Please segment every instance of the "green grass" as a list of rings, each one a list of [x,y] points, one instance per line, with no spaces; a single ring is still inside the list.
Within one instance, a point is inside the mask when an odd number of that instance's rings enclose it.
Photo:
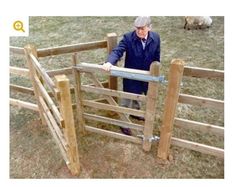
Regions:
[[[103,136],[88,133],[85,137],[78,136],[80,159],[82,170],[79,178],[224,178],[224,160],[197,152],[173,146],[171,147],[172,161],[165,165],[161,165],[156,161],[157,153],[157,144],[153,144],[151,151],[147,153],[143,151],[141,145],[137,145],[127,142]],[[50,133],[46,126],[40,126],[37,114],[27,110],[10,107],[10,178],[74,178],[70,174]],[[209,29],[187,31],[183,29],[184,22],[182,17],[152,17],[153,29],[161,35],[161,73],[167,77],[170,63],[173,58],[180,58],[184,60],[187,66],[190,66],[224,70],[224,17],[213,17],[213,26]],[[35,44],[37,48],[46,48],[105,39],[107,33],[116,32],[119,41],[124,33],[132,30],[134,17],[30,17],[30,32],[29,37],[10,37],[10,45],[19,47],[23,47],[29,43]],[[220,81],[191,78],[183,78],[182,93],[224,100],[224,83]],[[177,107],[177,117],[218,125],[224,126],[224,114],[220,112],[206,108],[180,104]],[[211,134],[174,128],[173,136],[224,148],[224,139]],[[39,59],[44,69],[56,69],[71,66],[71,55],[62,55]],[[79,61],[84,62],[97,63],[104,62],[107,56],[107,51],[103,49],[79,52]],[[162,121],[162,117],[167,85],[161,85],[157,101],[157,110],[154,134],[158,135]],[[10,65],[20,67],[26,67],[24,58],[10,54]],[[9,82],[26,86],[31,86],[30,81],[12,75]],[[11,97],[32,101],[31,97],[20,94],[10,93]],[[118,131],[117,127],[108,127],[104,124],[91,122],[89,124]],[[83,78],[83,83],[89,82],[88,78]],[[99,79],[106,79],[101,74]]]

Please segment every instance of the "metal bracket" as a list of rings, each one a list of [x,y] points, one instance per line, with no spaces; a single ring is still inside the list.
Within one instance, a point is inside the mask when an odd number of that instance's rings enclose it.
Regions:
[[[149,81],[160,82],[160,83],[164,82],[165,78],[164,76],[155,76],[136,73],[131,73],[118,70],[114,69],[111,69],[110,74],[113,76],[119,77],[126,78],[134,80],[144,81],[148,82]]]
[[[144,137],[144,135],[138,135],[136,136],[142,138],[143,142],[144,141],[146,140],[150,142],[154,141],[158,142],[160,139],[161,138],[157,136],[153,136],[149,138]]]

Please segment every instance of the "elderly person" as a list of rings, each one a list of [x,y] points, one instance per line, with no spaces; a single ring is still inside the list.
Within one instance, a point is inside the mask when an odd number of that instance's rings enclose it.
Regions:
[[[151,31],[151,21],[150,17],[146,16],[140,16],[135,19],[134,24],[135,30],[131,32],[124,34],[123,38],[119,43],[112,51],[109,55],[107,59],[106,63],[103,64],[103,69],[110,72],[111,67],[117,63],[126,51],[125,59],[125,63],[124,67],[129,68],[149,71],[151,63],[154,61],[160,62],[160,38],[158,33]],[[148,84],[147,82],[140,81],[127,79],[123,79],[123,91],[138,94],[147,94]],[[135,100],[123,99],[121,105],[123,106],[138,109],[140,109],[140,103]],[[130,129],[124,128],[120,128],[124,134],[130,135],[131,133]],[[135,116],[131,116],[140,120],[145,120]]]

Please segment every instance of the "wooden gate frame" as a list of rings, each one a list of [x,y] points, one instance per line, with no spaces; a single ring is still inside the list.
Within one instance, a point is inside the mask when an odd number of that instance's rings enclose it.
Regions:
[[[76,136],[74,120],[73,113],[72,104],[70,92],[70,86],[69,79],[65,75],[61,75],[55,76],[55,84],[52,80],[41,66],[37,58],[37,52],[36,48],[32,45],[27,45],[24,49],[29,69],[30,77],[31,81],[33,85],[34,94],[35,94],[42,123],[48,126],[52,134],[54,139],[57,144],[66,163],[68,167],[73,175],[79,175],[80,171],[79,155],[78,150]],[[56,105],[49,95],[46,88],[48,88],[59,103],[59,106]]]
[[[136,143],[142,143],[141,139],[137,137],[124,135],[124,134],[105,130],[86,125],[85,124],[85,119],[95,120],[103,122],[108,123],[122,127],[143,131],[143,135],[139,135],[143,138],[143,149],[146,151],[150,151],[153,138],[153,126],[155,118],[156,110],[156,100],[158,91],[160,68],[160,63],[154,62],[151,64],[150,71],[136,70],[127,68],[113,67],[110,72],[104,71],[101,65],[82,63],[78,63],[76,55],[73,59],[74,63],[73,71],[76,85],[75,84],[75,88],[77,107],[79,129],[83,134],[87,131],[93,132],[121,139],[130,141]],[[94,72],[99,72],[113,76],[138,80],[149,82],[149,86],[147,96],[136,94],[105,88],[99,80],[95,77]],[[146,111],[138,110],[119,106],[113,97],[125,98],[130,99],[142,101],[146,101]],[[94,107],[96,108],[114,111],[118,114],[121,120],[116,120],[109,118],[92,114],[84,113],[84,106]],[[106,104],[98,102],[85,100],[82,99],[81,91],[89,92],[93,92],[104,95],[104,99],[110,104]],[[145,122],[144,127],[140,125],[131,122],[128,116],[129,114],[138,116],[145,117]],[[81,80],[81,72],[86,74],[94,81],[94,86],[82,85]]]

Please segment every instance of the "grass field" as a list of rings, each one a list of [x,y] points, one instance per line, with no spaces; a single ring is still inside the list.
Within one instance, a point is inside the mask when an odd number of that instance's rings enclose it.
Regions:
[[[10,106],[10,178],[155,178],[224,178],[224,160],[208,155],[174,146],[171,147],[172,160],[164,166],[156,161],[157,151],[157,144],[153,145],[151,151],[147,153],[142,150],[142,146],[119,140],[90,133],[84,137],[77,136],[82,170],[79,177],[75,177],[71,175],[47,127],[40,125],[38,114],[28,110]],[[183,29],[184,23],[183,17],[152,17],[153,31],[159,32],[161,39],[161,73],[167,77],[170,63],[173,58],[181,58],[189,66],[224,70],[224,17],[213,17],[213,24],[211,28],[203,30],[192,30],[188,31]],[[30,32],[29,37],[10,37],[10,46],[24,47],[28,43],[35,44],[37,48],[45,48],[101,40],[109,33],[116,32],[119,41],[124,33],[132,30],[134,17],[30,17]],[[202,80],[194,78],[184,78],[181,92],[188,94],[224,100],[224,83],[214,80]],[[177,116],[188,119],[217,125],[224,126],[224,114],[219,111],[187,105],[179,104]],[[210,134],[174,128],[173,136],[219,147],[224,149],[224,138]],[[54,69],[71,66],[71,55],[63,55],[63,56],[43,58],[40,62],[45,69]],[[79,53],[79,60],[83,62],[97,63],[104,62],[108,53],[102,49]],[[158,136],[162,119],[162,115],[167,85],[161,85],[157,102],[157,117],[154,128],[154,133]],[[20,67],[26,67],[24,57],[10,54],[10,65]],[[32,86],[29,80],[11,75],[9,82],[25,86]],[[33,98],[22,94],[10,93],[11,97],[35,102]],[[104,126],[103,124],[94,124]]]

